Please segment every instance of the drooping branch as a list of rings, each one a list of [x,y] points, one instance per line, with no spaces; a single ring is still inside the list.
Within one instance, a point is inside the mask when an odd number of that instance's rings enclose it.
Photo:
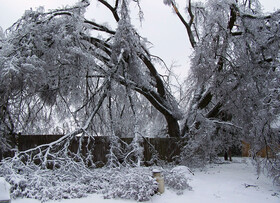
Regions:
[[[111,46],[102,40],[99,39],[94,37],[88,36],[82,33],[81,32],[82,40],[84,40],[95,46],[95,47],[100,49],[105,52],[108,56],[111,56],[112,51],[111,50]],[[110,59],[105,57],[106,56],[99,56],[101,57],[106,61],[108,62]]]
[[[92,21],[86,20],[85,18],[84,23],[85,23],[90,25],[94,27],[91,27],[91,29],[99,31],[101,31],[105,32],[109,34],[115,34],[115,31],[111,30],[106,27]]]
[[[177,113],[179,112],[174,111],[170,105],[171,105],[167,98],[164,98],[156,92],[151,89],[149,89],[146,87],[136,83],[132,81],[130,81],[122,77],[114,77],[114,79],[124,86],[128,86],[132,89],[143,95],[158,111],[162,113],[166,120],[167,121],[168,133],[170,137],[179,137],[180,135],[180,128],[178,122],[181,118],[181,115]]]
[[[166,95],[165,87],[163,82],[155,67],[154,66],[151,61],[147,56],[142,53],[139,53],[139,57],[143,62],[146,66],[149,71],[151,76],[155,79],[157,92],[152,91],[143,86],[139,86],[139,84],[137,84],[131,81],[130,81],[129,85],[125,79],[119,76],[115,77],[116,80],[120,82],[124,85],[128,85],[132,87],[135,87],[136,92],[137,91],[146,97],[159,111],[165,115],[173,116],[171,115],[173,114],[167,111],[170,107],[162,105],[167,98]],[[104,51],[110,56],[111,54],[110,47],[111,46],[99,40],[91,37],[92,38],[86,38],[87,40],[90,39],[91,44],[92,43]],[[168,103],[167,100],[166,103]]]
[[[84,18],[84,23],[90,25],[91,25],[91,29],[99,31],[105,32],[109,34],[113,34],[114,36],[115,32],[116,31],[111,30],[105,26],[99,24],[95,22],[85,19]],[[58,16],[73,16],[73,13],[70,11],[64,10],[60,10],[58,11],[54,11],[50,13],[48,13],[50,16],[47,21],[51,21],[54,18]],[[39,21],[38,20],[37,24],[43,23]]]
[[[152,63],[145,55],[140,53],[140,57],[146,66],[149,70],[151,75],[152,76],[154,77],[156,82],[156,86],[157,90],[161,97],[165,97],[165,90],[163,82],[156,69]]]

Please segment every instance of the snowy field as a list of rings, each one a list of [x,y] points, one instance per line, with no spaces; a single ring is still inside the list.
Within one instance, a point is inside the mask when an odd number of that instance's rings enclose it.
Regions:
[[[182,195],[178,195],[173,191],[167,188],[164,194],[160,195],[156,195],[148,202],[157,203],[202,203],[200,202],[209,203],[262,203],[280,203],[280,187],[273,185],[271,180],[264,175],[258,176],[256,175],[256,171],[250,160],[246,158],[234,158],[232,162],[224,162],[221,164],[215,164],[208,166],[204,171],[195,171],[191,181],[190,182],[192,189],[191,191],[186,190]],[[94,202],[103,203],[120,203],[122,202],[127,203],[136,202],[131,200],[111,199],[103,199],[102,195],[93,194],[86,198],[57,201],[50,201],[47,203],[90,203]],[[40,201],[28,199],[18,199],[11,202],[14,203],[39,203]]]

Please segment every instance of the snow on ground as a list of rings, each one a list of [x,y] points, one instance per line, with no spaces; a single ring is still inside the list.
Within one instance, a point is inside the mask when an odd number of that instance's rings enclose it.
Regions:
[[[0,200],[9,200],[10,198],[9,189],[10,191],[10,186],[5,180],[3,177],[0,177]]]
[[[168,187],[163,195],[155,195],[148,203],[199,203],[203,202],[208,203],[246,203],[250,202],[257,203],[280,203],[280,187],[275,186],[270,179],[263,175],[257,176],[256,171],[250,160],[247,158],[234,158],[232,162],[224,162],[221,164],[215,164],[208,166],[206,170],[199,171],[195,171],[192,179],[190,183],[192,187],[192,191],[186,191],[181,195],[177,195],[175,191],[169,190]],[[50,203],[90,203],[94,202],[103,203],[129,203],[136,202],[131,200],[111,199],[103,199],[102,195],[94,194],[86,198],[47,202]],[[38,203],[41,201],[26,199],[18,199],[11,202],[14,203]]]

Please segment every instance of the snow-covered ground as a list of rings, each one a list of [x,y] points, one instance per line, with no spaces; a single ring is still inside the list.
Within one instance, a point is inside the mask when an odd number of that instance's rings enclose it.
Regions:
[[[263,175],[257,176],[255,169],[248,158],[234,158],[232,162],[223,162],[223,164],[215,164],[208,166],[204,171],[196,171],[190,182],[192,189],[191,191],[186,190],[182,195],[177,195],[175,191],[169,190],[168,187],[162,195],[156,195],[148,202],[157,203],[199,203],[203,202],[208,203],[246,203],[250,202],[257,203],[280,203],[280,187],[275,186],[270,179]],[[102,195],[94,194],[86,198],[57,201],[51,201],[47,203],[90,203],[94,202],[103,203],[129,203],[136,202],[131,200],[111,199],[103,199]],[[28,199],[18,199],[11,202],[14,203],[39,203],[40,201]]]

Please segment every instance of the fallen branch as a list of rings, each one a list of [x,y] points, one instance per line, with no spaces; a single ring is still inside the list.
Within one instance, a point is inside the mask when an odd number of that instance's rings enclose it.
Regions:
[[[258,186],[257,185],[245,184],[247,183],[244,184],[245,188],[253,187],[258,188]]]

